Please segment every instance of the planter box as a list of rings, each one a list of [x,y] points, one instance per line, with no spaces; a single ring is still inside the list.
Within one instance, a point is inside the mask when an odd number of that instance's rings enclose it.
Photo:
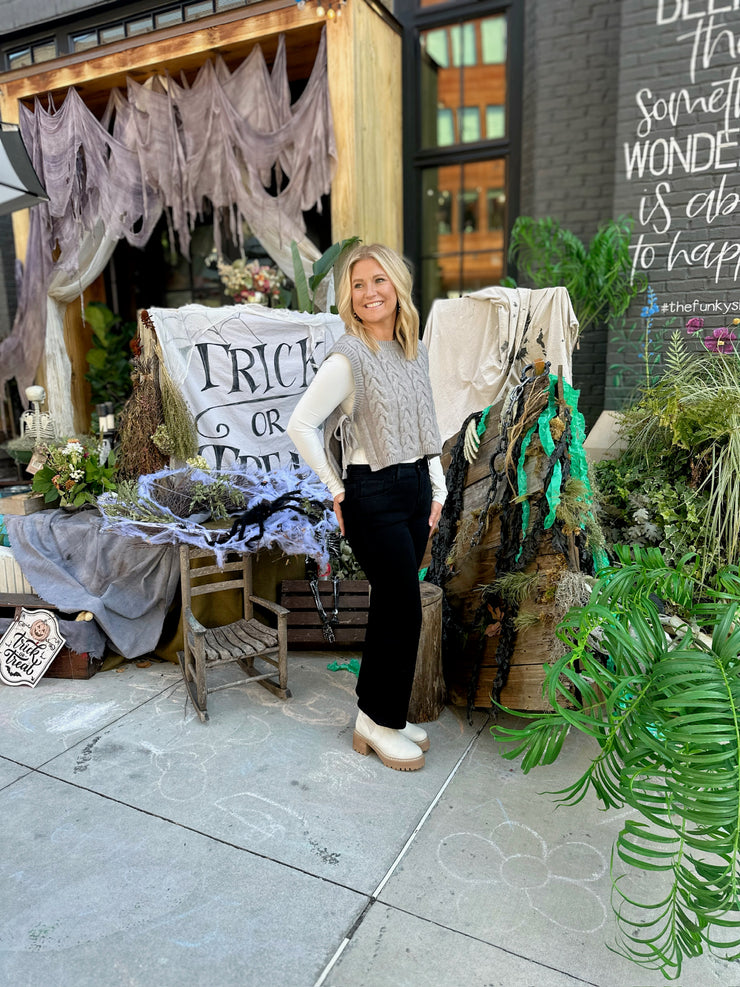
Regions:
[[[45,509],[50,509],[54,506],[46,503],[42,493],[21,493],[0,497],[0,514],[15,515],[27,515]]]
[[[364,640],[367,623],[367,613],[369,605],[369,582],[365,580],[341,580],[338,585],[338,604],[339,616],[338,623],[333,627],[335,639],[332,643],[325,639],[320,618],[308,580],[284,580],[281,585],[281,604],[290,611],[288,618],[288,646],[302,646],[311,649],[359,649]],[[334,608],[333,580],[319,580],[319,592],[322,605],[328,615]]]

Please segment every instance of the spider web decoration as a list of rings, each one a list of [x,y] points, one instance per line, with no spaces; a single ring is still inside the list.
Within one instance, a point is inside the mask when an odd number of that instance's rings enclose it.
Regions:
[[[136,502],[122,505],[112,492],[98,497],[98,507],[105,520],[104,529],[111,528],[123,536],[144,539],[153,544],[186,544],[215,551],[219,566],[229,552],[255,553],[263,549],[277,548],[287,555],[306,555],[324,568],[329,560],[328,541],[337,524],[328,490],[314,475],[301,474],[289,469],[271,471],[205,470],[185,466],[179,469],[168,469],[139,477]],[[226,484],[243,496],[243,507],[230,515],[221,528],[208,526],[206,519],[188,515],[189,496],[184,492],[195,484],[212,484],[217,482]]]

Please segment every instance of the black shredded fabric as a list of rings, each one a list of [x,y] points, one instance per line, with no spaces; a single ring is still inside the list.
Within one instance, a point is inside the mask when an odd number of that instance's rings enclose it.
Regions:
[[[468,464],[464,454],[465,432],[472,419],[479,423],[483,412],[472,413],[464,421],[451,454],[450,464],[445,476],[447,495],[440,517],[437,531],[433,539],[430,564],[425,577],[426,581],[443,588],[450,576],[448,560],[456,536],[457,526],[462,510]]]

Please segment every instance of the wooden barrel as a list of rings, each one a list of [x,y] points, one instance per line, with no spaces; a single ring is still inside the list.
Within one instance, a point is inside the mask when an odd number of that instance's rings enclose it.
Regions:
[[[420,585],[422,605],[422,626],[417,658],[415,675],[408,715],[410,722],[429,722],[438,718],[445,706],[446,690],[442,665],[442,588],[423,581]]]

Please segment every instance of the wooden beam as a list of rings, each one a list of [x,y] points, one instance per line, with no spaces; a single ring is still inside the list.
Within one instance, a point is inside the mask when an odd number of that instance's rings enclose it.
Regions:
[[[342,17],[327,28],[327,49],[329,86],[338,155],[338,163],[331,194],[333,241],[357,234],[366,242],[380,241],[399,251],[403,249],[402,206],[402,127],[401,104],[402,76],[402,44],[399,26],[366,0],[350,0]]]
[[[197,69],[209,55],[229,54],[241,60],[250,46],[259,42],[265,48],[266,39],[277,36],[297,32],[295,50],[300,51],[302,38],[317,36],[326,20],[317,16],[311,4],[300,10],[292,0],[274,0],[258,5],[245,17],[243,9],[197,21],[197,27],[191,22],[156,31],[139,39],[131,38],[88,51],[78,52],[37,65],[0,74],[0,96],[4,103],[77,87],[85,99],[89,89],[108,90],[116,86],[125,86],[126,76],[141,80],[166,69],[173,75],[189,68]]]

